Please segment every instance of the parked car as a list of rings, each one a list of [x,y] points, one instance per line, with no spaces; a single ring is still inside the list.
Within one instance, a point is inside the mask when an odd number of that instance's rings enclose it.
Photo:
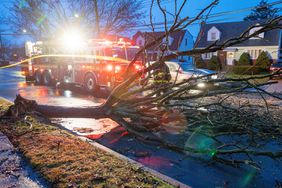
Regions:
[[[209,75],[209,76],[205,78],[207,79],[217,79],[218,77],[217,72],[212,70],[206,69],[190,69],[186,71],[189,72],[193,72],[194,74],[194,78],[195,76],[197,77],[206,76],[204,75]]]
[[[282,63],[275,63],[271,65],[270,70],[271,74],[275,73],[275,72],[279,71],[280,72],[272,77],[282,77]]]
[[[170,72],[170,73],[172,77],[171,81],[174,82],[176,79],[176,83],[178,83],[182,81],[186,80],[192,77],[194,78],[201,77],[207,75],[211,75],[205,78],[206,79],[217,79],[217,73],[214,71],[206,69],[189,69],[185,71],[183,71],[183,70],[178,63],[174,62],[165,62],[169,68]],[[205,79],[203,78],[202,78],[203,80]]]
[[[172,77],[171,80],[173,82],[176,80],[177,83],[190,78],[194,75],[193,74],[192,72],[188,72],[184,71],[183,70],[178,63],[174,62],[167,62],[169,61],[165,62],[166,64],[169,68],[171,76]]]

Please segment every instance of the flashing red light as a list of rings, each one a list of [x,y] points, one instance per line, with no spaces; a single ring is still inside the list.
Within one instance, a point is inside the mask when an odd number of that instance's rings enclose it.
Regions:
[[[136,63],[135,68],[137,71],[141,71],[142,70],[142,66],[138,64],[137,65]]]
[[[21,71],[21,75],[23,76],[27,75],[27,72],[25,71]]]
[[[108,70],[106,71],[112,71],[113,70],[113,66],[111,65],[107,65],[106,69]]]
[[[121,70],[121,66],[115,66],[115,72],[119,72]]]

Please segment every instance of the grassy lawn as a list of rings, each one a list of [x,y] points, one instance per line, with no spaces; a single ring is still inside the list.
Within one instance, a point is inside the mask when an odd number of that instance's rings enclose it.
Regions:
[[[250,78],[252,77],[263,76],[267,74],[251,75],[240,75],[232,73],[229,73],[225,75],[227,77],[225,78],[240,79]],[[263,79],[258,79],[250,80],[250,83],[258,85],[256,84],[262,84],[266,83],[271,79],[267,78],[261,78]]]
[[[104,188],[109,187],[113,188],[128,187],[173,187],[150,174],[135,166],[111,155],[79,139],[65,131],[60,129],[57,127],[48,123],[45,119],[34,116],[32,117],[28,117],[29,124],[21,120],[10,120],[4,119],[0,120],[0,131],[7,135],[11,141],[30,162],[33,167],[54,187],[87,187]],[[10,105],[7,101],[5,101],[0,98],[0,117]]]

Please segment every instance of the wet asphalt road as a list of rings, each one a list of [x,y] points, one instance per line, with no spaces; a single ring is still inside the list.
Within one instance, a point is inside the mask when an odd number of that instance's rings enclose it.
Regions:
[[[111,120],[105,119],[101,120],[89,119],[54,119],[53,121],[61,124],[71,130],[78,128],[92,128],[93,131],[89,137],[106,146],[141,163],[188,185],[194,187],[275,187],[275,181],[282,182],[282,165],[281,161],[274,161],[263,158],[260,159],[265,162],[263,168],[264,170],[259,174],[252,169],[236,169],[229,167],[218,165],[211,165],[202,162],[194,158],[190,158],[183,154],[175,152],[151,143],[145,143],[133,137],[121,127]],[[35,86],[32,84],[26,84],[24,79],[20,74],[19,69],[15,68],[12,69],[0,70],[0,96],[13,101],[17,93],[26,98],[35,100],[39,103],[43,104],[69,106],[91,106],[98,105],[105,100],[87,95],[70,91],[42,86]],[[134,155],[141,151],[149,154],[142,157]]]

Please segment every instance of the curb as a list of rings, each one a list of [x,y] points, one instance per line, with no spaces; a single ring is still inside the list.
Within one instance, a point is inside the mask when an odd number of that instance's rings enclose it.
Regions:
[[[62,129],[66,131],[75,136],[81,140],[90,144],[93,146],[98,148],[118,158],[122,160],[124,160],[142,169],[146,172],[150,173],[154,176],[162,180],[163,181],[168,183],[178,188],[191,188],[191,187],[176,180],[157,171],[145,166],[144,165],[119,153],[94,141],[83,136],[77,134],[77,133],[70,130],[66,128],[60,124],[56,123],[51,123],[58,126]]]
[[[181,188],[191,188],[191,187],[180,182],[159,172],[150,168],[145,166],[142,164],[127,157],[123,155],[119,154],[119,153],[96,142],[87,138],[82,136],[78,136],[78,138],[85,142],[87,142],[96,147],[118,158],[126,161],[142,169],[146,172],[148,172],[154,176],[176,187]],[[72,132],[71,130],[70,132]]]
[[[145,166],[144,165],[119,153],[94,141],[83,136],[77,134],[77,133],[70,130],[66,128],[60,124],[56,123],[51,123],[55,125],[56,125],[61,128],[61,129],[66,131],[75,136],[81,140],[90,144],[93,146],[98,148],[118,158],[122,160],[124,160],[144,170],[144,171],[149,173],[165,182],[166,182],[178,188],[193,188],[189,186],[180,182],[177,180],[163,174],[157,171]]]
[[[5,98],[0,96],[0,99],[9,103],[13,104],[15,103]]]
[[[85,137],[81,136],[74,132],[64,127],[60,124],[56,123],[51,123],[56,125],[62,129],[65,130],[73,135],[77,136],[79,139],[92,145],[93,146],[98,148],[118,158],[122,160],[124,160],[136,166],[158,178],[176,187],[181,188],[191,188],[191,187],[180,182],[157,171],[145,166],[144,165],[125,156],[120,154],[117,152],[94,141]],[[0,97],[0,99],[2,99],[12,104],[14,103],[2,97]]]

